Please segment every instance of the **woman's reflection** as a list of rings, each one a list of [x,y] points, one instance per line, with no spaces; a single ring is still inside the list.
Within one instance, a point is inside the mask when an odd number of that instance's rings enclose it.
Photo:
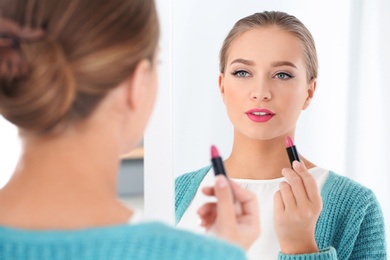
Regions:
[[[315,254],[321,257],[348,259],[382,259],[386,257],[384,225],[380,207],[373,193],[361,185],[324,168],[317,166],[301,155],[301,163],[294,161],[292,168],[286,152],[285,137],[290,136],[294,139],[296,124],[302,110],[308,108],[316,90],[318,67],[316,48],[311,33],[296,17],[280,12],[263,12],[248,16],[238,21],[227,36],[220,52],[220,64],[219,87],[230,120],[234,127],[233,147],[230,156],[224,161],[228,175],[240,185],[256,192],[260,203],[261,235],[247,254],[252,259],[275,259],[280,255],[298,255]],[[214,173],[210,165],[199,170],[182,175],[176,179],[176,218],[179,227],[202,231],[197,214],[197,209],[209,199],[202,194],[202,188],[213,184]]]

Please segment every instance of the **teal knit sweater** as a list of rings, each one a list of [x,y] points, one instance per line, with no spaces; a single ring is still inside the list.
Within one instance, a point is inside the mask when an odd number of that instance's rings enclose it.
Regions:
[[[233,260],[240,259],[245,259],[245,252],[239,248],[219,240],[172,228],[161,223],[153,222],[134,225],[125,225],[69,231],[36,231],[22,230],[0,226],[0,260],[104,260],[123,260],[127,259],[152,260],[164,260],[183,259],[188,260],[211,259],[229,259]]]
[[[300,255],[286,255],[279,252],[279,259],[289,260],[324,259],[386,259],[386,249],[384,219],[379,205],[375,196],[372,191],[348,178],[330,172],[328,177],[321,191],[321,195],[323,202],[323,209],[317,222],[315,233],[317,244],[321,250],[320,253]],[[201,182],[212,166],[208,166],[196,171],[179,176],[175,181],[176,195],[175,199],[176,221],[178,223],[192,200]]]

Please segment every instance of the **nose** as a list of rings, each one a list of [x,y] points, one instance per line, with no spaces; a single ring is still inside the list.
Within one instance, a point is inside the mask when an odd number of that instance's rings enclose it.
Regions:
[[[269,101],[272,97],[270,90],[267,83],[263,80],[258,80],[254,85],[252,89],[251,88],[250,99],[258,101],[258,100],[265,101]]]

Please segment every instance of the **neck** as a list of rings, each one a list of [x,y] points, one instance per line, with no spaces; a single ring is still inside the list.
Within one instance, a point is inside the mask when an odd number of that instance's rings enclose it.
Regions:
[[[284,136],[279,137],[271,140],[258,140],[250,139],[244,136],[235,134],[232,152],[225,162],[229,177],[245,179],[273,179],[282,177],[281,172],[283,168],[291,167],[287,154],[286,149]]]
[[[117,174],[119,166],[119,159],[121,152],[121,142],[115,139],[120,135],[115,133],[115,127],[103,126],[101,125],[93,130],[80,128],[68,130],[58,136],[52,137],[28,137],[23,140],[23,151],[14,174],[10,181],[0,192],[0,207],[11,209],[7,216],[0,217],[0,222],[14,226],[32,228],[75,228],[124,223],[131,216],[131,212],[117,200]],[[34,215],[40,213],[34,218],[28,220],[24,217],[29,214]],[[19,214],[17,209],[23,209],[24,214]],[[52,218],[53,214],[57,218]]]
[[[99,131],[96,132],[82,133],[74,131],[69,131],[57,137],[31,138],[24,141],[23,148],[23,152],[15,172],[14,178],[23,180],[31,185],[37,185],[46,188],[54,187],[57,189],[65,190],[72,186],[72,191],[78,190],[82,190],[103,195],[115,196],[116,192],[116,175],[119,165],[119,149],[115,145],[117,141],[105,137],[99,138],[99,134],[106,136]]]

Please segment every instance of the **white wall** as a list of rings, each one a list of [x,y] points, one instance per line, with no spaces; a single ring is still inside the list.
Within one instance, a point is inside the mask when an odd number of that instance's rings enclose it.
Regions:
[[[174,123],[174,168],[176,176],[208,165],[210,158],[209,150],[212,143],[217,145],[223,157],[227,157],[231,151],[233,129],[225,112],[225,108],[219,95],[217,82],[219,71],[219,50],[226,35],[236,21],[253,13],[268,10],[278,10],[294,15],[304,23],[312,33],[315,40],[318,52],[320,67],[317,92],[310,108],[302,113],[297,130],[296,143],[300,152],[316,164],[344,175],[345,168],[347,93],[349,70],[348,64],[350,39],[350,26],[351,5],[350,1],[315,1],[307,0],[297,1],[271,0],[253,1],[249,0],[235,1],[217,0],[209,1],[203,0],[191,1],[173,0],[173,87],[174,99],[173,103]]]
[[[145,155],[144,162],[144,178],[145,214],[148,219],[159,220],[169,224],[174,224],[174,189],[173,162],[174,158],[173,149],[173,140],[172,91],[172,7],[172,0],[156,0],[160,21],[161,35],[159,45],[160,50],[159,57],[159,89],[156,104],[144,138]]]
[[[18,137],[17,129],[0,115],[0,189],[4,186],[9,179],[15,167],[20,151],[20,140]]]

